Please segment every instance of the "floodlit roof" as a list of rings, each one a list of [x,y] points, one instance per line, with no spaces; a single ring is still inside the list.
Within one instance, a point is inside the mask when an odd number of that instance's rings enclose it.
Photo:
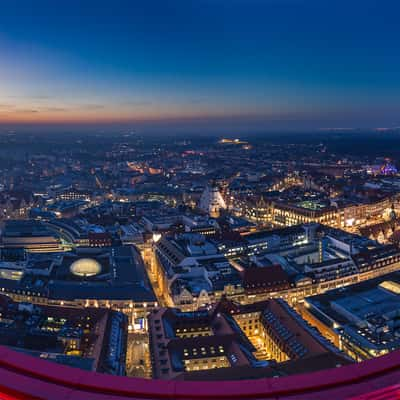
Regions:
[[[89,258],[81,258],[71,264],[70,269],[71,273],[72,273],[77,276],[85,276],[87,277],[96,275],[100,273],[102,268],[101,267],[100,263],[93,259]]]

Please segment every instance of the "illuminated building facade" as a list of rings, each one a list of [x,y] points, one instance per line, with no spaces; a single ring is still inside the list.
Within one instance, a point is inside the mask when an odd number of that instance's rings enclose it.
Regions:
[[[377,219],[383,221],[390,210],[399,203],[399,199],[398,195],[390,195],[376,200],[361,202],[345,202],[332,200],[329,205],[318,201],[303,201],[294,203],[276,200],[271,200],[267,201],[263,199],[255,203],[248,200],[238,202],[238,209],[240,214],[261,225],[271,224],[275,226],[290,226],[308,223],[320,223],[329,226],[344,229],[353,229],[368,223]]]
[[[118,312],[103,308],[88,308],[80,309],[56,306],[34,305],[30,303],[15,303],[8,296],[0,295],[0,311],[1,317],[0,332],[0,344],[10,346],[32,356],[37,357],[61,364],[71,365],[78,368],[117,375],[125,375],[125,360],[127,333],[127,317]]]
[[[282,300],[271,300],[246,306],[231,302],[223,298],[221,302],[212,307],[194,312],[182,312],[176,309],[158,309],[149,314],[149,329],[153,377],[160,379],[190,379],[197,374],[210,377],[217,372],[220,380],[236,371],[251,368],[258,369],[258,374],[271,374],[271,368],[276,368],[275,373],[281,374],[284,370],[279,370],[279,363],[304,360],[323,355],[326,359],[339,364],[347,364],[351,361],[341,354],[339,350],[325,339]]]
[[[61,242],[57,235],[47,228],[45,224],[39,221],[31,220],[8,220],[5,224],[1,237],[1,254],[9,254],[12,258],[12,253],[15,253],[15,257],[18,257],[18,253],[22,254],[22,258],[25,251],[32,252],[56,252],[62,250]]]
[[[79,308],[94,307],[107,308],[122,312],[128,317],[130,329],[142,331],[146,329],[146,317],[148,312],[157,305],[157,300],[149,281],[139,252],[131,246],[118,246],[120,247],[101,248],[61,253],[55,255],[51,254],[29,257],[24,266],[21,267],[21,274],[18,279],[11,279],[3,274],[0,280],[0,291],[16,301],[26,301],[41,305],[67,306]]]
[[[215,218],[219,217],[220,211],[227,208],[225,201],[221,194],[216,186],[207,186],[202,195],[200,199],[199,205],[199,209],[200,209],[210,215],[210,217]]]
[[[193,310],[216,301],[224,294],[233,295],[243,292],[240,275],[232,266],[226,257],[218,251],[218,247],[204,236],[197,233],[185,233],[173,236],[168,235],[161,238],[155,245],[154,249],[156,257],[155,265],[157,270],[156,274],[159,286],[163,294],[169,298],[171,304],[186,310]]]
[[[302,310],[302,314],[309,322],[315,326],[328,338],[334,342],[350,356],[357,361],[361,361],[382,355],[400,348],[400,343],[398,332],[399,299],[400,291],[400,276],[399,271],[344,288],[330,291],[320,295],[306,298]]]

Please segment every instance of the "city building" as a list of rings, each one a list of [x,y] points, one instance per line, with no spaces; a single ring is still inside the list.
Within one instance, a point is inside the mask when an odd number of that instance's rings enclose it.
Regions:
[[[52,232],[43,222],[32,220],[7,220],[1,234],[1,244],[0,242],[2,258],[9,257],[13,258],[18,257],[24,257],[25,251],[30,252],[56,252],[62,250],[62,246],[59,237]]]
[[[28,301],[36,304],[47,305],[58,305],[82,308],[87,307],[104,307],[125,313],[129,320],[130,330],[142,330],[146,328],[146,316],[149,310],[157,305],[157,301],[149,281],[139,252],[132,246],[115,247],[82,249],[78,248],[73,251],[54,254],[44,254],[30,256],[22,267],[19,263],[20,274],[14,276],[1,275],[0,284],[1,291],[17,301]]]
[[[317,327],[323,335],[336,343],[343,351],[357,361],[361,361],[399,349],[400,345],[399,321],[400,309],[400,272],[395,272],[390,274],[371,279],[361,283],[330,291],[323,294],[306,298],[302,307],[302,314],[309,322]]]
[[[80,309],[56,306],[36,305],[24,302],[18,303],[12,301],[8,296],[0,295],[0,344],[21,352],[50,361],[83,369],[116,375],[125,375],[125,364],[127,333],[127,318],[124,314],[104,308],[86,308]]]
[[[231,379],[235,377],[248,378],[253,377],[286,375],[300,369],[302,364],[311,364],[310,360],[314,359],[314,366],[325,367],[335,365],[347,365],[351,360],[345,356],[333,345],[323,337],[282,300],[271,300],[242,307],[223,298],[217,305],[192,312],[183,312],[177,309],[165,308],[154,310],[149,314],[149,332],[153,378],[194,380],[203,379]]]
[[[202,195],[200,199],[199,205],[199,209],[207,213],[210,217],[215,218],[219,217],[220,211],[227,208],[225,201],[222,196],[217,187],[213,185],[214,186],[207,186]]]
[[[226,257],[218,251],[217,247],[203,235],[191,232],[170,236],[164,236],[155,243],[155,250],[158,285],[163,293],[170,298],[171,303],[177,307],[193,310],[216,301],[224,294],[234,295],[243,291],[240,274],[232,266]]]

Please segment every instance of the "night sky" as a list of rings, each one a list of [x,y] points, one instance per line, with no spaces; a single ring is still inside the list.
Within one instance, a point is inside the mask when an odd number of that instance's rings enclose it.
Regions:
[[[110,130],[124,128],[166,132],[180,131],[195,132],[264,132],[284,130],[324,130],[328,128],[394,128],[400,126],[400,2],[363,0],[129,0],[125,1],[77,0],[10,0],[1,2],[0,17],[0,128],[5,129],[95,129]]]

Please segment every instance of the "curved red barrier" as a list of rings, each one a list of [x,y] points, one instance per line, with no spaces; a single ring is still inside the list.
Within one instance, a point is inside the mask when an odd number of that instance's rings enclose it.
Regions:
[[[359,396],[351,398],[350,400],[385,400],[400,399],[400,383],[399,385],[395,385],[388,387]]]
[[[99,374],[52,363],[15,352],[5,347],[0,347],[0,398],[6,400],[35,399],[82,400],[129,399],[168,399],[199,400],[212,399],[217,400],[240,399],[302,399],[345,399],[364,395],[377,390],[387,393],[400,382],[400,351],[361,363],[313,373],[296,375],[287,377],[252,380],[218,382],[156,381]],[[399,397],[384,397],[389,399]],[[397,389],[391,392],[396,393]]]

